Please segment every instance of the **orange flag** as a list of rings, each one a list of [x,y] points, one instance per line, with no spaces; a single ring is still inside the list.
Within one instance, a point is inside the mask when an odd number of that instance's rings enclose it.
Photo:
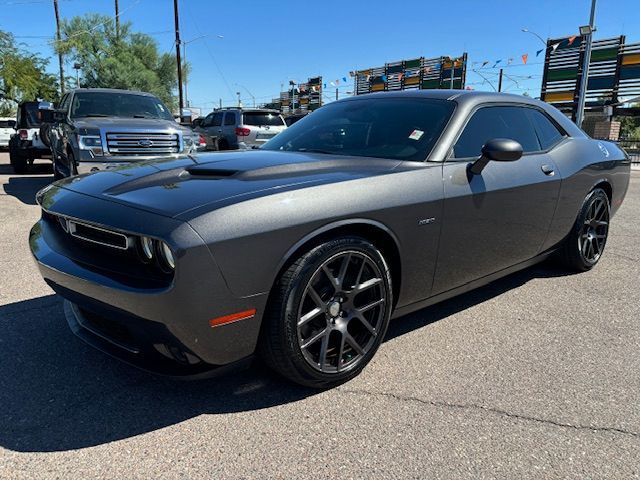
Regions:
[[[572,45],[572,44],[577,37],[576,35],[569,37],[568,45]]]
[[[528,54],[524,53],[526,54],[523,54],[521,58],[522,58],[523,65],[524,64],[526,64],[528,60]]]

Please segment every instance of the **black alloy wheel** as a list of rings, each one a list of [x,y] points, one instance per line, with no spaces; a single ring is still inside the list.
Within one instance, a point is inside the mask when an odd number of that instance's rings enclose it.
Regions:
[[[346,237],[322,244],[301,257],[283,274],[275,290],[270,309],[265,316],[262,351],[268,363],[277,371],[286,377],[303,385],[324,388],[339,384],[356,376],[372,358],[383,339],[389,320],[392,304],[392,295],[390,274],[384,258],[376,247],[366,240],[356,237]]]
[[[298,313],[297,333],[299,347],[310,366],[321,372],[338,372],[351,369],[361,361],[372,347],[384,321],[384,303],[388,300],[383,284],[383,274],[373,260],[364,253],[357,251],[343,251],[326,260],[316,271],[307,285]]]
[[[604,250],[605,244],[607,239],[609,223],[609,206],[607,197],[596,196],[589,205],[587,213],[584,219],[583,225],[578,242],[580,251],[585,261],[594,265],[599,260]]]
[[[610,206],[609,199],[605,191],[600,188],[596,188],[588,194],[583,203],[582,208],[570,233],[566,239],[562,248],[559,253],[564,264],[571,269],[577,271],[586,271],[594,267],[602,257],[608,236],[610,217]]]

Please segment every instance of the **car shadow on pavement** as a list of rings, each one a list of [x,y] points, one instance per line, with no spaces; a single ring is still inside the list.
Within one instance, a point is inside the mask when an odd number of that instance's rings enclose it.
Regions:
[[[7,181],[2,186],[6,194],[13,196],[23,203],[30,205],[36,205],[35,195],[40,189],[54,181],[51,168],[51,165],[41,164],[35,164],[32,173],[39,176],[25,175],[16,175],[8,177]],[[10,166],[0,165],[0,175],[12,175],[13,171]]]
[[[319,392],[292,384],[258,366],[225,377],[191,382],[171,380],[145,373],[118,361],[86,345],[71,333],[64,318],[61,299],[56,294],[0,306],[0,446],[14,451],[27,452],[63,451],[91,447],[157,430],[203,414],[218,414],[258,410],[301,400]],[[515,274],[468,294],[422,310],[394,321],[390,326],[387,339],[394,338],[437,321],[517,287],[534,278],[561,275],[561,273],[542,265]]]

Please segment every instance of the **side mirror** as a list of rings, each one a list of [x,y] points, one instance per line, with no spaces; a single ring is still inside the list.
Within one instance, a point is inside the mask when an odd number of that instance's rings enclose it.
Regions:
[[[63,110],[49,109],[39,109],[38,111],[40,119],[42,123],[53,123],[64,120],[65,116],[65,112]]]
[[[472,174],[477,175],[481,173],[488,163],[490,161],[495,161],[504,162],[515,161],[521,158],[523,153],[523,149],[520,143],[511,139],[501,138],[497,138],[487,141],[481,150],[482,156],[472,164],[469,169]]]

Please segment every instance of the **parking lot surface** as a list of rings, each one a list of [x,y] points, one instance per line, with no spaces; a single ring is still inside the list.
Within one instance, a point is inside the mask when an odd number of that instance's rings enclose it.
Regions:
[[[593,271],[572,276],[548,263],[536,266],[459,297],[394,321],[378,354],[358,379],[323,393],[288,384],[258,366],[224,378],[197,382],[176,382],[145,374],[84,345],[66,327],[60,299],[42,282],[29,252],[26,235],[39,214],[33,194],[52,180],[49,163],[43,162],[34,175],[14,176],[5,153],[0,155],[0,478],[556,478],[632,478],[640,475],[640,212],[640,172],[634,172],[627,199],[613,221],[604,257]]]

